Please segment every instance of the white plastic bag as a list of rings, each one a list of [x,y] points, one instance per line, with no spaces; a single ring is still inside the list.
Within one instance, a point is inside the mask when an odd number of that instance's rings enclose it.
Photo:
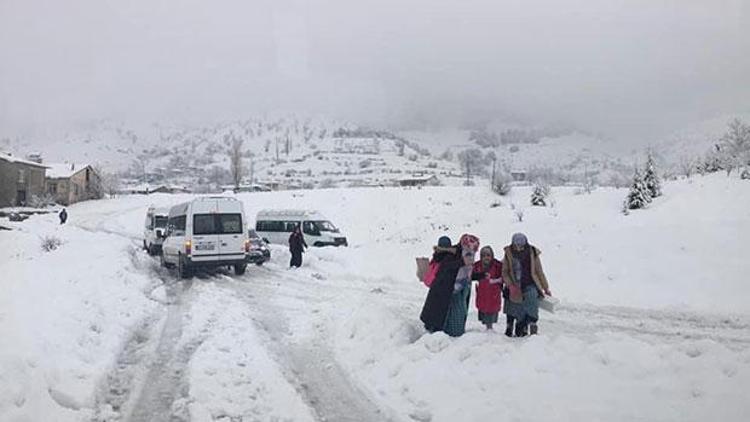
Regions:
[[[554,297],[550,296],[545,296],[539,303],[539,308],[551,313],[554,313],[555,307],[560,304],[560,300]]]

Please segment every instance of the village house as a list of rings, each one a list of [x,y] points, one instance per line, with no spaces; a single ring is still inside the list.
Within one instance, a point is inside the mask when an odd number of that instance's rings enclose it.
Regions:
[[[21,159],[4,152],[0,152],[0,207],[19,206],[25,206],[30,203],[32,198],[42,196],[45,190],[45,171],[47,166],[41,164],[33,161]]]
[[[413,187],[432,186],[436,186],[440,183],[438,178],[434,175],[422,175],[418,174],[416,175],[412,175],[398,180],[398,185],[402,187]]]
[[[69,205],[80,201],[92,199],[97,199],[102,197],[102,186],[100,177],[91,165],[83,165],[72,163],[66,164],[47,164],[48,169],[47,174],[47,193],[53,196],[58,204]]]

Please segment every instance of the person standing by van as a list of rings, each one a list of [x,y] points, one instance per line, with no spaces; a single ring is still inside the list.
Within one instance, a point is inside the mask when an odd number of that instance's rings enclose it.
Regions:
[[[302,256],[304,249],[308,247],[305,241],[300,225],[296,225],[292,233],[289,238],[289,249],[291,254],[290,267],[294,267],[299,268],[302,264]]]

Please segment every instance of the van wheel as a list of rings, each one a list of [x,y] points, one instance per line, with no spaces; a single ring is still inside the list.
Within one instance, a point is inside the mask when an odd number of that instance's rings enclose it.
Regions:
[[[315,247],[320,247],[324,246],[322,242],[316,242],[312,245]]]
[[[181,255],[178,258],[178,274],[179,278],[186,279],[192,277],[192,270],[184,261],[184,260]]]
[[[246,269],[246,264],[238,264],[234,265],[234,273],[237,275],[242,275],[245,273]]]

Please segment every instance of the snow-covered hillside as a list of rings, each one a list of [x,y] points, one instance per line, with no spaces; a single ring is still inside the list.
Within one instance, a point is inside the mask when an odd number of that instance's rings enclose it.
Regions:
[[[573,190],[555,189],[555,208],[528,207],[529,189],[517,188],[504,199],[481,188],[349,189],[239,194],[249,216],[264,208],[314,208],[322,211],[349,237],[350,248],[309,249],[302,269],[287,270],[289,254],[284,247],[272,246],[272,261],[239,277],[219,271],[182,282],[139,249],[142,219],[148,204],[167,205],[192,198],[188,195],[131,196],[72,205],[68,225],[59,226],[54,215],[36,216],[22,223],[0,222],[14,231],[0,231],[0,242],[13,247],[0,250],[0,337],[6,340],[0,354],[0,420],[194,420],[359,420],[363,421],[536,420],[743,420],[749,409],[744,393],[750,382],[750,310],[743,241],[750,233],[750,187],[745,181],[715,175],[668,183],[649,209],[621,215],[623,190],[599,189],[588,195],[576,195]],[[563,301],[556,314],[542,314],[539,336],[515,340],[483,329],[471,307],[467,334],[459,338],[425,333],[418,318],[426,290],[415,276],[414,256],[428,255],[438,236],[472,232],[498,252],[516,231],[524,231],[540,249],[553,294]],[[60,248],[48,253],[40,250],[40,238],[49,234],[64,240]]]
[[[228,153],[233,141],[243,140],[244,183],[265,183],[273,187],[297,189],[327,187],[392,186],[396,181],[415,175],[436,175],[444,185],[461,185],[465,169],[460,158],[462,151],[475,150],[478,161],[472,164],[474,176],[489,177],[494,157],[498,172],[523,171],[531,180],[543,179],[554,184],[583,183],[621,187],[628,183],[635,165],[644,162],[647,146],[653,149],[662,172],[673,174],[680,172],[681,164],[703,157],[724,132],[731,115],[699,123],[652,142],[643,139],[620,142],[573,130],[556,130],[495,123],[475,129],[416,130],[395,132],[361,127],[354,124],[319,118],[304,118],[293,116],[266,116],[191,128],[163,125],[135,128],[122,124],[100,122],[88,129],[61,134],[39,134],[33,137],[0,139],[0,150],[6,150],[20,156],[38,152],[46,162],[93,163],[108,172],[120,172],[126,179],[125,184],[135,185],[143,183],[183,185],[197,192],[220,191],[220,186],[231,184]]]

